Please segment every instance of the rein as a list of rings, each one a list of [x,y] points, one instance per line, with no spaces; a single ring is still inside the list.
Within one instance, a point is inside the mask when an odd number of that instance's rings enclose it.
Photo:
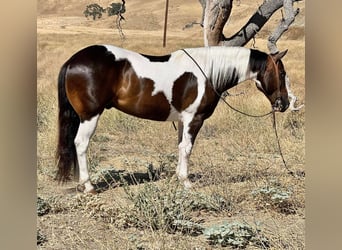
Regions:
[[[290,175],[295,176],[293,171],[289,169],[284,158],[281,147],[280,142],[280,140],[277,131],[276,122],[275,111],[273,110],[265,114],[259,115],[248,114],[248,113],[239,110],[230,105],[225,99],[223,96],[218,93],[212,84],[210,84],[210,85],[215,93],[228,107],[237,112],[244,115],[249,117],[258,118],[265,117],[271,114],[272,114],[273,120],[273,126],[275,133],[277,141],[279,152],[283,162],[284,166]],[[197,62],[185,49],[181,49],[193,62],[196,65],[203,75],[208,82],[211,83],[207,76],[201,67]]]

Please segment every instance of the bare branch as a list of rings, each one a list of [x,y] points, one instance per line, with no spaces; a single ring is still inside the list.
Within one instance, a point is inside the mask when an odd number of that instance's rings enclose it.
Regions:
[[[277,27],[269,37],[268,40],[268,48],[270,52],[270,53],[275,54],[279,52],[276,43],[285,31],[287,31],[290,25],[292,24],[299,12],[299,8],[298,7],[295,11],[293,8],[293,1],[291,0],[283,0],[283,3],[285,15],[282,19]]]
[[[203,26],[205,14],[206,4],[206,0],[199,0],[199,1],[202,6],[202,12],[201,23],[200,21],[202,28]]]
[[[238,32],[231,37],[225,39],[218,42],[219,45],[230,46],[243,46],[249,42],[260,30],[264,25],[277,10],[283,6],[283,0],[276,0],[268,1],[270,0],[265,0],[259,7],[258,9],[248,21]],[[293,2],[301,1],[302,0],[289,0]]]

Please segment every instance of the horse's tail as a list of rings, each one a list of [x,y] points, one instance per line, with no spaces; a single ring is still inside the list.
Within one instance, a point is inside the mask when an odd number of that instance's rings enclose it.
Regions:
[[[56,178],[59,182],[64,182],[70,180],[70,173],[72,169],[76,172],[77,162],[77,155],[75,146],[74,142],[80,122],[79,118],[77,114],[71,105],[66,95],[65,82],[66,73],[68,65],[66,62],[62,67],[59,74],[58,79],[58,105],[59,109],[58,118],[58,142],[56,154],[57,165],[58,169],[57,173]]]

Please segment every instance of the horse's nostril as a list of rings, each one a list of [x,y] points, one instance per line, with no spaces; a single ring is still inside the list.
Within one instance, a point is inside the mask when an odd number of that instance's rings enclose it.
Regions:
[[[281,98],[277,98],[272,106],[274,111],[279,111],[283,112],[285,110],[287,110],[283,108],[285,107],[283,104],[281,100]]]

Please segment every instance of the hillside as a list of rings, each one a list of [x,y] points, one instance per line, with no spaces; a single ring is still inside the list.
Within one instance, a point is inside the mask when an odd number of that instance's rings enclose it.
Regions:
[[[109,17],[105,14],[100,20],[93,21],[91,18],[86,19],[83,14],[86,6],[94,1],[83,0],[79,1],[72,0],[64,4],[57,0],[39,0],[37,12],[38,14],[38,32],[47,29],[56,32],[65,32],[76,27],[86,27],[90,29],[108,29],[108,32],[118,33],[115,30],[115,17]],[[152,32],[145,35],[156,35],[157,31],[161,37],[164,23],[165,7],[164,1],[152,0],[148,1],[138,0],[126,2],[126,12],[124,15],[123,30],[127,33],[127,37],[132,32],[141,34],[142,31],[150,31]],[[197,24],[191,28],[184,30],[185,25],[194,22],[200,22],[202,11],[199,1],[193,0],[187,1],[186,5],[180,0],[174,0],[169,2],[168,27],[168,36],[177,36],[177,33],[187,33],[200,39],[202,38],[201,28]],[[239,5],[235,3],[229,22],[224,31],[226,36],[233,34],[246,23],[251,14],[256,10],[258,4],[251,0],[244,0]],[[292,25],[290,30],[284,34],[284,39],[293,40],[304,40],[304,26],[305,6],[302,2],[294,5],[300,9],[300,13]],[[270,20],[260,32],[257,37],[264,39],[269,35],[281,18],[281,14],[278,10]],[[101,0],[96,2],[105,8],[114,1]]]

